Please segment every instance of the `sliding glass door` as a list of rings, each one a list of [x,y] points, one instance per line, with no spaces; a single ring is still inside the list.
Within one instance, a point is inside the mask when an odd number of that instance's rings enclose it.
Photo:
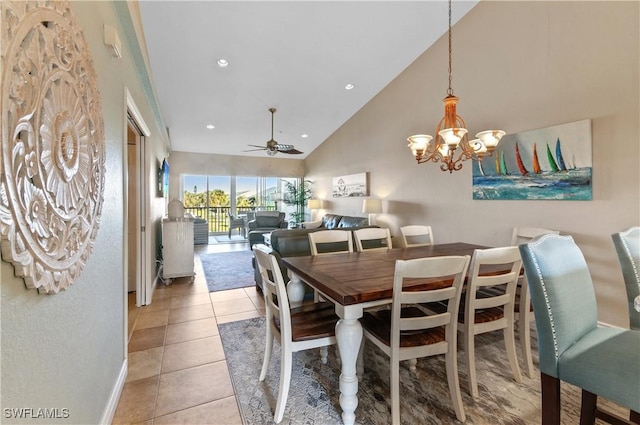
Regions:
[[[224,233],[228,232],[229,216],[242,216],[250,218],[252,213],[258,210],[272,210],[289,211],[282,201],[285,181],[297,181],[298,179],[271,177],[183,175],[183,200],[185,211],[197,217],[201,217],[207,221],[210,234]]]

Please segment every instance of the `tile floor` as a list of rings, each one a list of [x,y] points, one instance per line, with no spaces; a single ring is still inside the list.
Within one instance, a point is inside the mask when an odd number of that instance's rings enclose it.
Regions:
[[[253,287],[209,293],[199,259],[199,254],[205,252],[221,252],[249,249],[246,243],[197,246],[195,254],[195,278],[192,284],[189,278],[177,278],[169,285],[159,285],[155,291],[152,304],[138,309],[135,305],[135,294],[129,297],[129,331],[130,335],[127,379],[112,424],[138,424],[149,425],[172,424],[193,424],[238,425],[242,423],[218,331],[217,324],[264,315],[264,302],[260,293]]]

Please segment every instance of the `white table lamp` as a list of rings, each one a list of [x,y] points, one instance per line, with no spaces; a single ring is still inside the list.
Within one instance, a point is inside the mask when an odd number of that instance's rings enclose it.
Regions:
[[[382,205],[380,199],[364,199],[363,201],[362,212],[368,214],[369,225],[373,225],[375,220],[375,214],[382,213]]]
[[[308,207],[311,211],[311,219],[313,222],[313,211],[315,210],[322,209],[323,205],[322,204],[322,200],[318,199],[309,199],[308,202]]]

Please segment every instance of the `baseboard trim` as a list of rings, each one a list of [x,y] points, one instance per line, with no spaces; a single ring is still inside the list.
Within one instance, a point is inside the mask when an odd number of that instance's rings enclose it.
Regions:
[[[123,362],[122,366],[109,398],[101,419],[99,423],[105,425],[109,425],[112,423],[121,394],[126,380],[127,373],[128,361],[126,357]]]

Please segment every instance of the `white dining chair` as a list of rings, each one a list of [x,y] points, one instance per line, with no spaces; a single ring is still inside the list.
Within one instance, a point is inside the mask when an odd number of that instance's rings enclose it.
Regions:
[[[461,290],[470,260],[470,256],[446,256],[395,261],[395,269],[391,310],[366,311],[361,320],[365,338],[375,345],[390,358],[390,384],[392,424],[400,425],[400,376],[399,362],[407,360],[411,361],[418,358],[444,354],[448,384],[453,407],[458,420],[464,422],[466,418],[460,392],[457,364],[457,320]],[[403,284],[405,279],[445,278],[454,280],[450,287],[412,291],[403,291]],[[446,302],[447,310],[440,314],[430,314],[416,306],[417,304],[438,301]]]
[[[356,251],[360,252],[366,250],[387,250],[392,248],[391,234],[388,228],[363,228],[352,231],[356,245]]]
[[[336,324],[339,319],[334,310],[334,306],[329,303],[317,303],[309,304],[296,308],[290,308],[284,280],[277,260],[265,245],[254,245],[254,252],[258,268],[263,279],[264,289],[266,328],[266,338],[264,358],[259,380],[264,382],[269,368],[274,338],[278,338],[281,348],[281,361],[279,385],[276,406],[274,412],[274,420],[277,424],[282,421],[290,386],[292,367],[292,353],[315,348],[324,348],[321,353],[323,363],[327,362],[327,346],[336,344],[335,329]]]
[[[308,234],[309,242],[312,256],[330,253],[349,253],[354,252],[353,249],[352,232],[349,230],[321,230],[323,231],[312,232]]]
[[[514,304],[516,288],[522,266],[522,262],[518,247],[513,246],[479,250],[475,250],[472,257],[464,297],[464,310],[463,321],[464,346],[469,382],[470,395],[475,398],[478,396],[478,388],[475,364],[475,336],[484,333],[502,330],[508,359],[515,381],[521,383],[521,375],[516,354],[514,330]],[[510,268],[510,272],[499,274],[480,274],[483,266],[502,265]]]
[[[526,276],[522,274],[519,280],[516,292],[516,301],[514,305],[515,311],[515,316],[521,349],[523,354],[523,359],[525,367],[525,372],[530,379],[534,377],[534,370],[531,349],[531,322],[535,320],[532,307]],[[559,234],[558,230],[553,230],[544,228],[526,227],[514,227],[512,232],[511,245],[516,246],[527,243],[532,239],[543,234]]]
[[[408,225],[400,227],[400,230],[404,246],[407,247],[428,246],[434,244],[434,240],[431,226],[423,225]]]

